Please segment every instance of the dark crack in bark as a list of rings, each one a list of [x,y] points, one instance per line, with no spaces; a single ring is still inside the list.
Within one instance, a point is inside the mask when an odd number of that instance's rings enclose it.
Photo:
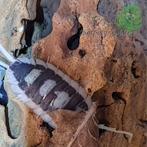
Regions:
[[[9,121],[8,111],[8,107],[6,106],[4,111],[5,113],[5,122],[8,135],[11,139],[15,139],[17,138],[13,136],[11,132]]]

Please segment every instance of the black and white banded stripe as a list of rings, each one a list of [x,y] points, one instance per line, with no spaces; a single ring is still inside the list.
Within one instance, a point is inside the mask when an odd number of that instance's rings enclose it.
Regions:
[[[33,60],[26,59],[22,61],[24,62],[21,62],[17,61],[12,64],[7,71],[7,77],[12,87],[13,92],[17,95],[18,100],[22,101],[24,103],[29,107],[46,122],[53,127],[56,127],[52,120],[47,113],[47,111],[52,111],[58,109],[65,109],[77,111],[87,111],[90,104],[87,100],[87,96],[85,90],[77,83],[71,79],[61,71],[54,66],[50,64],[46,64],[40,60],[36,60],[36,64]]]

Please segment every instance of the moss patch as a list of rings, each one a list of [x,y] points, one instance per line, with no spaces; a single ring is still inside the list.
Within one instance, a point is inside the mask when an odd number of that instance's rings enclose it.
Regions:
[[[135,31],[139,31],[142,25],[142,15],[140,7],[136,4],[133,4],[129,5],[123,8],[117,15],[116,19],[116,23],[117,27],[121,29],[126,32],[131,33]]]

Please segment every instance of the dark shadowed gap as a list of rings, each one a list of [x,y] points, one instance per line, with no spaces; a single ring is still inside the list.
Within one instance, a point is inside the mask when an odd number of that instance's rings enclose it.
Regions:
[[[25,54],[27,53],[27,49],[33,45],[34,43],[43,38],[47,36],[51,33],[52,29],[52,18],[54,14],[57,10],[60,4],[60,0],[54,0],[47,1],[41,0],[37,0],[36,5],[36,18],[34,20],[22,19],[21,21],[24,27],[24,32],[20,40],[21,49],[16,49],[13,53],[14,57],[16,57],[16,58],[21,54]],[[37,38],[33,39],[33,34],[37,32],[38,33],[35,37]],[[39,28],[37,29],[41,29],[39,31],[37,30],[36,29],[36,23]],[[41,5],[42,4],[44,5]]]
[[[86,55],[86,51],[84,49],[80,49],[79,52],[80,57],[82,58]]]
[[[105,119],[101,119],[100,121],[99,119],[99,124],[104,124],[105,126],[109,126],[111,124]],[[101,129],[99,129],[99,137],[101,137],[106,131],[107,130]]]
[[[133,61],[131,68],[131,71],[134,77],[134,78],[138,79],[140,76],[137,71],[138,71],[137,67],[138,68],[136,64],[136,61]]]
[[[113,92],[112,94],[112,98],[116,101],[123,99],[122,98],[122,93],[120,92]]]
[[[80,37],[82,33],[83,29],[83,26],[78,22],[79,23],[77,33],[70,37],[67,43],[67,45],[70,50],[74,50],[78,48],[79,46],[80,41]]]
[[[51,127],[48,123],[45,122],[44,121],[40,127],[45,128],[48,132],[50,135],[51,138],[53,135],[53,133],[52,133],[55,129]]]
[[[44,20],[43,8],[40,5],[41,0],[37,0],[36,7],[36,18],[33,20],[22,19],[21,22],[22,23],[24,27],[24,31],[20,40],[21,48],[19,49],[15,49],[15,51],[13,53],[14,57],[16,57],[16,59],[19,55],[23,54],[26,54],[27,52],[28,47],[32,46],[32,38],[34,31],[34,23],[36,22],[40,24],[42,24]]]
[[[25,39],[24,37],[25,41],[26,45],[25,43],[26,48],[31,46],[32,44],[32,38],[34,30],[34,23],[36,22],[40,24],[42,24],[44,20],[44,18],[43,9],[40,5],[41,0],[37,0],[36,7],[36,16],[35,20],[31,20],[23,19],[22,22],[24,24],[24,28],[25,32],[24,30],[25,35],[24,33]]]
[[[9,121],[8,111],[8,107],[6,105],[5,107],[5,122],[8,135],[11,139],[15,139],[17,138],[13,136],[11,132]]]

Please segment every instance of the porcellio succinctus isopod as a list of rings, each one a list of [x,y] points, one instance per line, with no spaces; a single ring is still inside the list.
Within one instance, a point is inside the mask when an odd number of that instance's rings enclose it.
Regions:
[[[55,128],[56,124],[52,121],[52,118],[46,113],[49,111],[53,111],[57,109],[66,109],[74,111],[87,111],[89,106],[86,101],[87,96],[85,90],[77,83],[71,79],[61,71],[54,66],[50,64],[46,64],[40,60],[36,60],[36,62],[31,62],[34,60],[23,60],[23,62],[19,61],[17,61],[12,64],[11,65],[7,71],[7,77],[12,87],[13,92],[17,95],[17,99],[19,100],[25,104],[30,108],[46,122],[51,126]]]

